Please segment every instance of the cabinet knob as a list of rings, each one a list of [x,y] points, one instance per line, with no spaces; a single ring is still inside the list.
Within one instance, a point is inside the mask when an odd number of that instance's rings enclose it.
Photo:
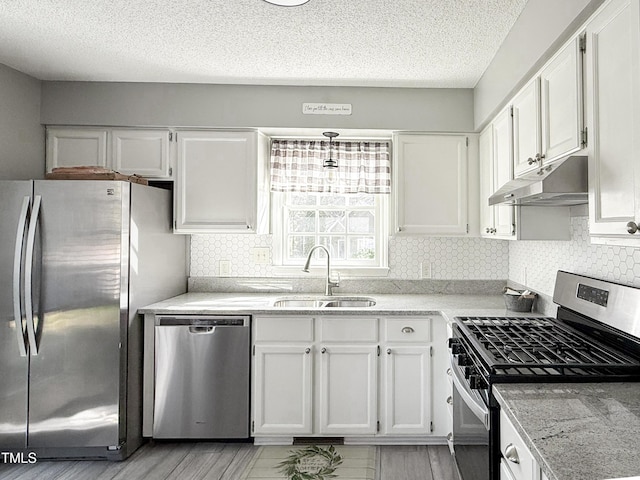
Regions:
[[[305,350],[305,354],[309,354],[311,350],[310,348],[306,348]]]
[[[392,352],[390,348],[389,347],[386,351],[386,352],[389,356]]]
[[[452,405],[453,403],[453,401],[452,396],[448,396],[446,400],[447,404]]]
[[[638,226],[635,222],[631,221],[626,224],[627,232],[630,234],[635,234],[638,230]]]
[[[446,374],[449,376],[452,376],[452,372],[451,368],[449,368],[446,370]]]
[[[325,354],[327,350],[326,349],[324,346],[321,350],[321,353],[324,354]]]
[[[540,165],[543,158],[544,160],[545,156],[544,154],[537,153],[534,158],[528,158],[527,161],[528,165],[532,165],[536,163],[540,163]]]
[[[516,447],[512,444],[510,443],[505,449],[505,458],[509,461],[516,464],[519,464],[519,458]]]
[[[408,326],[406,326],[401,329],[402,333],[409,334],[414,332],[415,331],[412,327]]]

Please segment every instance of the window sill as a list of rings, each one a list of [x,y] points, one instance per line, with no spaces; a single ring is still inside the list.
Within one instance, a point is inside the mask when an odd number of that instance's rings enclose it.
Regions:
[[[390,270],[388,267],[349,267],[331,266],[332,276],[339,272],[341,278],[358,277],[388,277]],[[311,267],[308,273],[304,273],[301,266],[273,266],[271,270],[274,275],[279,276],[295,277],[310,276],[314,277],[326,275],[326,267]]]

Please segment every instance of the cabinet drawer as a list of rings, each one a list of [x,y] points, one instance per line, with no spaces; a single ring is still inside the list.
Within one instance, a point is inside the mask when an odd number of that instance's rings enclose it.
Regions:
[[[431,342],[431,318],[401,317],[398,318],[388,318],[384,320],[384,337],[387,342],[412,343],[422,342]]]
[[[520,480],[532,480],[537,477],[534,475],[534,467],[536,464],[531,453],[505,413],[501,411],[500,416],[500,448],[504,464],[508,466],[514,477]]]
[[[378,341],[378,327],[377,318],[363,317],[323,317],[319,319],[319,341],[324,342],[341,343],[345,342],[370,343]]]
[[[294,341],[313,342],[313,317],[286,316],[278,317],[254,317],[254,342],[290,342]]]

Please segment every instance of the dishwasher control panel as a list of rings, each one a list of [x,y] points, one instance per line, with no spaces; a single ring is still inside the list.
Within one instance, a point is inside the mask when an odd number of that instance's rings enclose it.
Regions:
[[[249,326],[249,316],[206,316],[195,315],[191,316],[160,316],[156,317],[156,325],[159,326]]]

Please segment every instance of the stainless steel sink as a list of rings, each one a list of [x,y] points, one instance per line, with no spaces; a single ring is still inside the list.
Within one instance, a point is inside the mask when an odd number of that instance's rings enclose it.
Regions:
[[[369,297],[347,296],[320,296],[316,297],[284,297],[274,300],[273,307],[288,308],[357,308],[370,307],[376,304],[375,299]]]

